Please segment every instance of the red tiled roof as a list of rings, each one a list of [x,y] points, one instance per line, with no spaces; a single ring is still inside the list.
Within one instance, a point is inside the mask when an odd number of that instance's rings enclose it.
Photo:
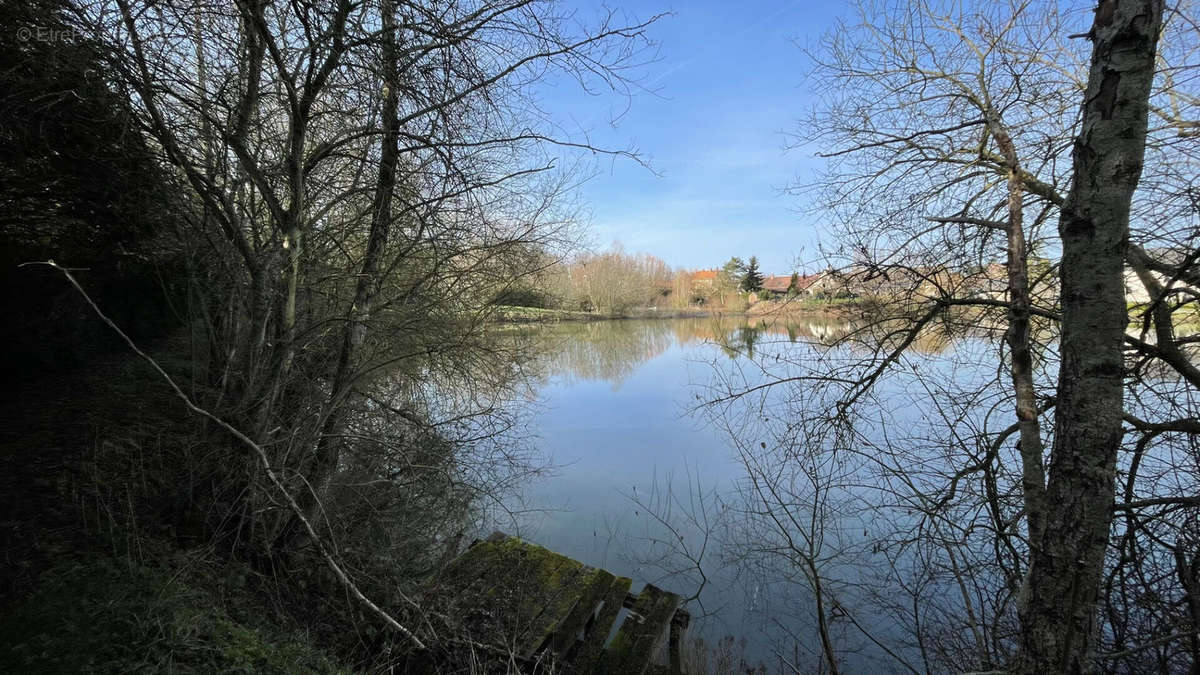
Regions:
[[[791,275],[773,275],[765,278],[763,282],[763,288],[770,291],[782,293],[787,292],[791,284]],[[825,273],[819,273],[810,275],[797,275],[796,291],[803,291],[825,275]]]
[[[787,291],[790,285],[791,278],[790,274],[785,276],[768,276],[763,279],[762,286],[765,290],[783,293]]]

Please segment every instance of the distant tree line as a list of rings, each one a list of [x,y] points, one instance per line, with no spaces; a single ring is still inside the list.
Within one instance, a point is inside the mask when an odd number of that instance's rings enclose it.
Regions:
[[[626,253],[619,243],[605,251],[579,254],[560,262],[545,252],[538,255],[541,264],[538,272],[506,289],[492,300],[496,303],[592,312],[609,315],[620,315],[639,308],[683,308],[699,306],[744,309],[748,296],[762,294],[764,278],[755,255],[746,262],[734,256],[713,276],[698,280],[695,271],[670,268],[666,262],[652,255]]]

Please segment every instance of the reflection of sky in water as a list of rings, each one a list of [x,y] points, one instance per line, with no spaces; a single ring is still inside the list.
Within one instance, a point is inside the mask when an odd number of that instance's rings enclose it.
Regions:
[[[633,503],[622,494],[647,493],[655,477],[689,468],[705,482],[727,482],[735,477],[739,468],[718,433],[685,414],[693,374],[704,375],[706,366],[693,362],[706,349],[697,345],[682,346],[675,342],[661,353],[635,366],[617,382],[558,375],[539,391],[544,405],[535,424],[543,445],[558,468],[556,475],[533,486],[529,496],[538,506],[554,509],[532,523],[529,537],[573,557],[645,581],[646,577],[623,565],[619,540],[632,533],[637,517]]]
[[[820,344],[804,345],[843,336],[848,324],[816,318],[788,326],[775,324],[762,331],[756,322],[717,323],[710,319],[607,322],[553,326],[538,328],[549,353],[542,361],[541,401],[533,426],[550,460],[559,467],[554,475],[532,484],[526,495],[528,506],[547,510],[521,517],[519,534],[573,558],[633,578],[636,586],[649,581],[686,596],[696,591],[699,577],[694,573],[667,578],[654,560],[663,547],[647,543],[647,538],[666,536],[663,528],[648,517],[642,505],[664,497],[667,483],[683,501],[671,515],[686,545],[699,550],[699,528],[683,519],[690,489],[729,495],[745,472],[724,432],[687,413],[717,371],[735,369],[752,384],[763,377],[742,355],[751,350],[761,359],[825,349]],[[815,633],[805,624],[811,602],[805,584],[766,584],[718,564],[719,544],[710,541],[705,571],[711,579],[700,599],[715,616],[693,622],[693,630],[711,642],[728,633],[747,638],[749,654],[771,662],[762,621],[779,617],[815,645]],[[880,383],[890,420],[907,431],[916,427],[927,413],[919,403],[925,391],[912,388],[912,378],[901,376]],[[932,356],[947,349],[950,341],[918,345],[920,366],[947,383],[974,378],[955,367],[954,348],[945,359]],[[701,610],[694,602],[690,609],[697,616]]]
[[[529,486],[526,505],[541,509],[500,527],[577,559],[687,596],[697,591],[699,576],[682,558],[660,559],[664,540],[680,544],[646,513],[647,503],[660,514],[668,494],[680,498],[669,518],[688,550],[698,550],[704,529],[686,519],[698,488],[717,527],[704,556],[708,585],[689,609],[714,615],[694,621],[691,633],[713,642],[727,633],[748,639],[748,656],[766,661],[772,671],[785,670],[771,653],[772,640],[790,632],[795,636],[786,658],[808,670],[818,662],[812,596],[798,566],[751,560],[762,567],[724,565],[720,541],[767,542],[775,533],[749,527],[736,516],[746,472],[729,433],[687,413],[698,399],[718,395],[726,384],[735,391],[777,377],[800,374],[796,361],[815,371],[841,367],[840,376],[859,376],[872,351],[869,338],[843,348],[825,346],[854,329],[848,323],[816,317],[763,325],[758,319],[621,321],[530,328],[546,352],[531,368],[538,393],[533,429],[558,472]],[[883,551],[878,542],[961,540],[960,555],[989,557],[990,538],[972,523],[989,521],[975,510],[982,501],[969,499],[940,521],[947,533],[917,531],[913,495],[937,498],[947,486],[947,475],[983,456],[975,441],[1012,424],[1009,375],[997,365],[997,335],[990,339],[951,338],[936,328],[920,336],[861,401],[859,432],[830,464],[837,508],[828,520],[823,574],[836,583],[835,594],[871,632],[905,655],[917,648],[900,637],[898,626],[910,619],[879,607],[880,598],[897,603],[909,601],[889,570],[919,578],[912,549]],[[733,428],[743,448],[750,448],[787,481],[806,477],[780,458],[789,446],[780,430],[830,404],[815,385],[806,382],[766,389],[731,403],[721,420]],[[927,578],[921,608],[923,625],[962,633],[963,599],[954,583]],[[842,619],[831,626],[846,672],[893,672],[898,664],[874,658],[881,653]],[[1173,379],[1146,371],[1147,382],[1133,402],[1152,411],[1158,398],[1171,396]],[[1010,487],[1018,484],[1019,459],[1011,443],[1003,444],[995,462]],[[984,593],[1001,597],[994,574],[974,578]],[[1038,335],[1051,365],[1057,362],[1053,334]],[[1052,373],[1037,372],[1041,390],[1053,391]],[[1010,515],[1020,509],[1015,492],[1004,495]],[[666,577],[666,569],[684,570]]]

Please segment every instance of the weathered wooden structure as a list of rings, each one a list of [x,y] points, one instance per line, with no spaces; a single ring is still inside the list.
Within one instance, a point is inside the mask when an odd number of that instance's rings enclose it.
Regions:
[[[687,612],[679,608],[680,597],[647,584],[638,595],[630,594],[631,580],[584,564],[531,543],[498,532],[474,545],[447,566],[439,577],[433,599],[439,612],[462,618],[461,630],[475,643],[527,664],[555,662],[556,672],[637,675],[644,673],[681,673],[680,642],[690,620]],[[652,663],[666,639],[668,645],[666,666]],[[622,608],[630,610],[613,637],[612,628]]]

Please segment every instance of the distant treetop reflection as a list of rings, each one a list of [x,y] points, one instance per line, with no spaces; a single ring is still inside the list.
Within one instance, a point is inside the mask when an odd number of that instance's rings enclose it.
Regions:
[[[854,332],[854,325],[846,319],[815,315],[810,317],[769,318],[736,316],[718,316],[682,319],[624,320],[553,324],[521,329],[524,335],[534,338],[541,356],[533,367],[536,375],[543,377],[554,376],[610,382],[615,390],[642,364],[661,355],[673,346],[700,343],[716,344],[729,359],[754,358],[757,349],[766,344],[801,343],[818,348],[828,348]]]

